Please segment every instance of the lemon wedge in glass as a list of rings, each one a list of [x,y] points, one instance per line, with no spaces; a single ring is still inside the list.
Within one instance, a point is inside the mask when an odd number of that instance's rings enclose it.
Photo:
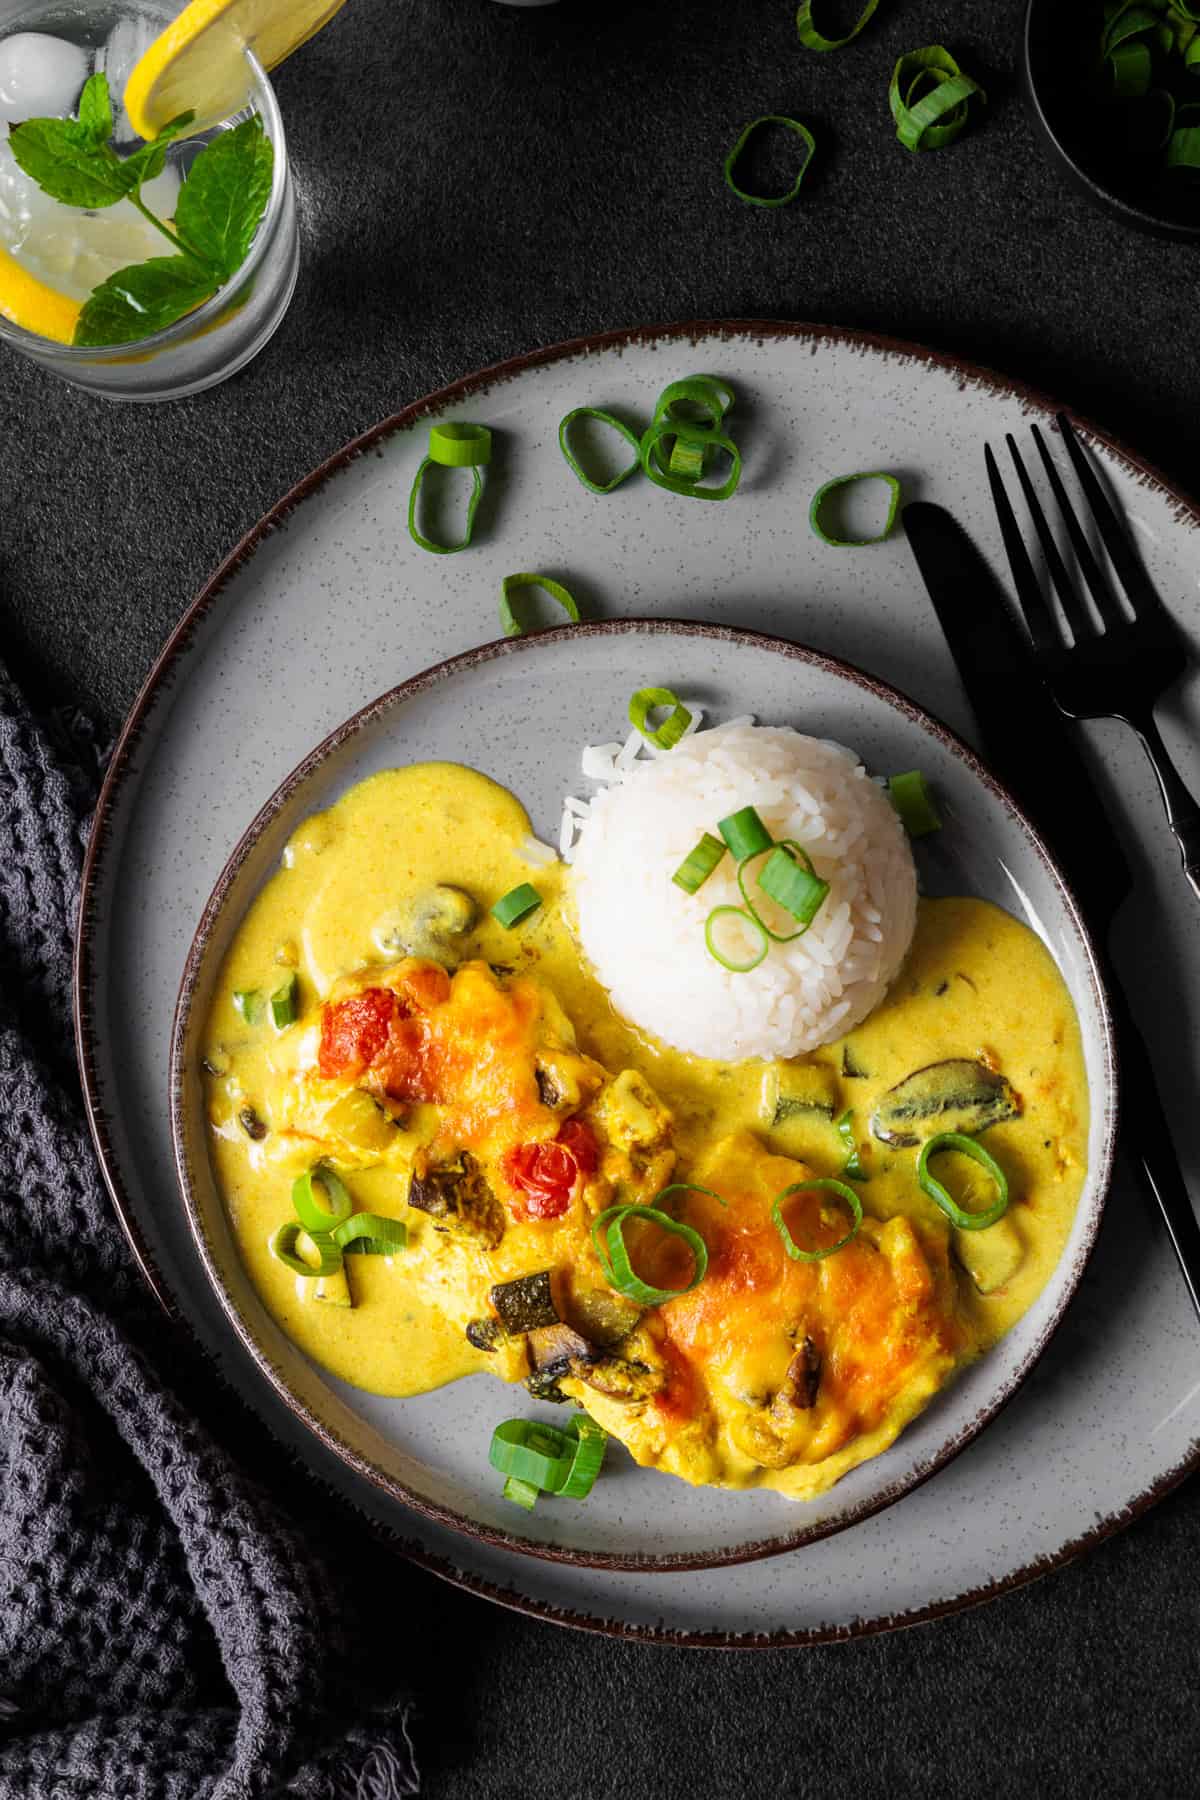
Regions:
[[[41,281],[5,250],[0,249],[0,315],[17,326],[58,342],[71,344],[82,304]]]
[[[239,112],[249,101],[251,89],[244,51],[249,48],[266,70],[273,69],[327,24],[340,9],[345,0],[192,0],[148,48],[130,74],[123,101],[134,132],[150,141],[170,122],[186,112],[194,112],[196,129],[211,126]]]

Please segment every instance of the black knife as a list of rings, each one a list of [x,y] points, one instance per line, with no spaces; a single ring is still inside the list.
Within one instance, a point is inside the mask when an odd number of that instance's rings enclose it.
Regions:
[[[930,503],[916,502],[904,508],[903,526],[980,728],[983,749],[992,768],[1013,793],[1043,835],[1100,941],[1101,968],[1115,1019],[1122,1091],[1121,1140],[1164,1220],[1196,1312],[1200,1316],[1200,1228],[1176,1157],[1149,1055],[1103,941],[1118,907],[1132,889],[1133,875],[1067,725],[1042,682],[1001,587],[967,534],[947,511]]]

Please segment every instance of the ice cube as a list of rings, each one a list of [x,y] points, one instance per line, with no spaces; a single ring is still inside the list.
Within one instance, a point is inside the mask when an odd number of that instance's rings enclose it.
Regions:
[[[0,116],[11,125],[44,116],[66,116],[73,112],[89,72],[88,52],[78,44],[43,33],[21,31],[0,42]]]
[[[0,139],[0,245],[12,252],[20,249],[33,227],[55,204],[17,164],[7,139]]]
[[[138,140],[123,104],[124,90],[134,67],[161,31],[162,27],[143,16],[132,16],[119,19],[97,55],[96,68],[107,76],[115,119],[114,142],[121,146]]]

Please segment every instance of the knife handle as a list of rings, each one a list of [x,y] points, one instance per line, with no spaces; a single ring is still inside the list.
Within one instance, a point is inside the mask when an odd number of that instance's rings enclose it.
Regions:
[[[1177,1158],[1146,1043],[1131,1014],[1125,997],[1115,982],[1110,982],[1110,994],[1117,1023],[1122,1085],[1122,1107],[1125,1141],[1146,1191],[1160,1211],[1196,1313],[1200,1317],[1200,1227]]]

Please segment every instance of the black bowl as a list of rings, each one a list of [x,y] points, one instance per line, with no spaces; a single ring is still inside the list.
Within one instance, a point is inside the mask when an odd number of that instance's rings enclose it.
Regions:
[[[1026,17],[1023,60],[1026,91],[1037,126],[1051,152],[1073,184],[1098,205],[1136,229],[1178,239],[1200,239],[1200,185],[1162,180],[1114,147],[1114,134],[1104,131],[1103,114],[1089,98],[1089,31],[1086,21],[1094,11],[1098,36],[1101,10],[1099,1],[1030,0]],[[1196,78],[1197,94],[1200,99],[1200,78]]]

